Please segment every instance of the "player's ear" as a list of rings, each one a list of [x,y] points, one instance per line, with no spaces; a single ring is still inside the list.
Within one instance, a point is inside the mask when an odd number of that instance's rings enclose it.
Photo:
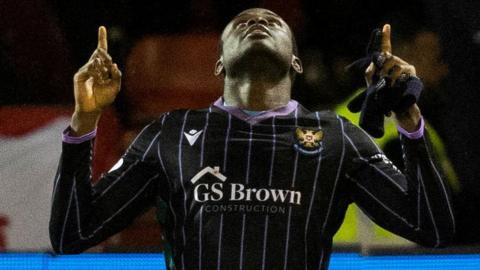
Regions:
[[[218,59],[215,65],[214,75],[217,76],[224,73],[224,66],[222,60],[223,62],[223,57],[220,57],[220,59]]]
[[[296,56],[294,55],[292,55],[291,65],[294,70],[299,74],[303,73],[303,68],[301,60]]]

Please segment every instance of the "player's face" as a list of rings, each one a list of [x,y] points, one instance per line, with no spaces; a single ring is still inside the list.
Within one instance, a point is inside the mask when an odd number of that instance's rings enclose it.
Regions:
[[[276,14],[271,11],[264,9],[257,8],[244,11],[237,15],[226,27],[222,34],[222,55],[224,63],[232,59],[238,58],[251,52],[272,54],[285,60],[289,63],[293,54],[292,33],[288,25]]]

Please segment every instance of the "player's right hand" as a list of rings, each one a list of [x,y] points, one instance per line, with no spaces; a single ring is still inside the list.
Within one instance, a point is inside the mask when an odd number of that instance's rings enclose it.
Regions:
[[[112,62],[112,58],[108,53],[107,34],[105,26],[100,26],[98,30],[98,45],[87,63],[78,70],[74,76],[75,111],[78,113],[100,113],[106,107],[112,103],[120,90],[121,80],[121,73],[116,64]]]

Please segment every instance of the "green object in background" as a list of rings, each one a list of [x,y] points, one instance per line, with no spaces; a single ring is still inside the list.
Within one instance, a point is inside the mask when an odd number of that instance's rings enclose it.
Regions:
[[[343,224],[340,229],[335,235],[333,239],[334,243],[339,244],[353,244],[358,242],[358,237],[357,233],[358,225],[358,213],[359,209],[354,205],[350,204],[347,210]]]

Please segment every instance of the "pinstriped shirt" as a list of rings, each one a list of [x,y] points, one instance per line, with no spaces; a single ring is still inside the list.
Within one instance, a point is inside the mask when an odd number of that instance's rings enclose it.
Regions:
[[[54,190],[50,233],[54,249],[62,254],[80,252],[102,241],[130,224],[133,219],[148,208],[160,203],[167,206],[167,214],[164,220],[165,236],[171,251],[167,255],[167,268],[172,269],[327,269],[333,236],[342,223],[347,206],[354,201],[372,220],[383,227],[408,239],[427,246],[438,246],[449,240],[455,229],[448,188],[438,170],[428,145],[428,133],[413,140],[401,135],[406,170],[402,173],[388,160],[365,132],[332,112],[310,112],[293,101],[284,107],[250,116],[238,109],[223,106],[220,100],[205,110],[180,110],[167,113],[143,129],[117,164],[92,187],[90,167],[93,140],[76,143],[64,143]]]

